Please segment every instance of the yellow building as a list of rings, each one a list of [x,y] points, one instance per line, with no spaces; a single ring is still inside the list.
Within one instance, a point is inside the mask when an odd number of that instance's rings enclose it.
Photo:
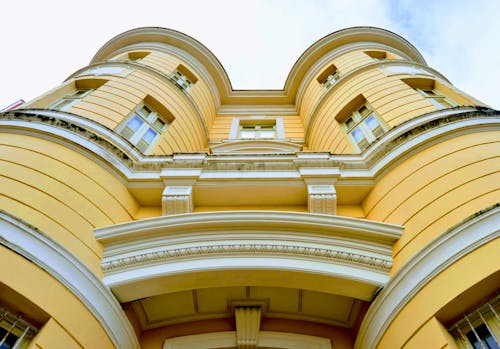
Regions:
[[[499,193],[500,113],[456,88],[430,66],[410,43],[392,32],[372,27],[356,27],[335,32],[317,41],[300,56],[281,91],[235,91],[218,59],[203,44],[184,34],[164,28],[139,28],[123,33],[104,44],[88,66],[76,71],[61,85],[17,109],[0,113],[0,257],[3,267],[0,276],[0,348],[117,348],[121,349],[242,348],[334,349],[403,348],[497,348],[500,337],[500,287]]]

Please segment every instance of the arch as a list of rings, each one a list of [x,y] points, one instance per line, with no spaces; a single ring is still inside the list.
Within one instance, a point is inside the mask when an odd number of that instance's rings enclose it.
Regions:
[[[100,323],[113,343],[118,348],[130,349],[139,348],[138,342],[131,325],[123,315],[122,309],[109,289],[103,285],[100,279],[84,264],[69,252],[65,248],[35,227],[4,211],[0,211],[0,244],[17,253],[44,270],[68,289],[87,307],[90,312]]]

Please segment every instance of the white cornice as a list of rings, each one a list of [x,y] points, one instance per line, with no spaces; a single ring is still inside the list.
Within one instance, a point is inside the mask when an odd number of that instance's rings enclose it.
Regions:
[[[91,120],[76,115],[58,111],[31,109],[22,109],[0,114],[0,127],[3,132],[23,133],[57,142],[77,151],[105,167],[127,186],[136,188],[143,187],[162,187],[164,178],[186,177],[187,172],[196,182],[194,187],[216,182],[224,186],[227,180],[259,181],[263,185],[279,180],[286,180],[290,186],[305,185],[304,180],[310,177],[336,177],[338,186],[353,185],[365,185],[369,182],[374,183],[387,171],[396,166],[410,156],[439,142],[468,133],[496,130],[500,128],[500,115],[498,111],[483,107],[457,107],[431,112],[405,122],[391,129],[360,154],[345,154],[333,155],[326,152],[299,152],[284,154],[240,154],[233,152],[213,154],[199,153],[184,153],[162,156],[144,156],[122,137],[113,131]]]
[[[423,289],[428,283],[454,263],[470,253],[500,236],[500,206],[496,205],[484,212],[480,212],[470,218],[455,226],[439,236],[418,252],[402,267],[398,270],[372,304],[361,326],[354,349],[367,349],[376,348],[381,338],[391,323],[399,313],[419,291]]]
[[[0,243],[37,265],[48,273],[72,292],[88,309],[101,324],[116,348],[130,349],[139,348],[139,344],[134,332],[119,304],[111,292],[98,277],[61,245],[36,228],[4,211],[0,211]]]

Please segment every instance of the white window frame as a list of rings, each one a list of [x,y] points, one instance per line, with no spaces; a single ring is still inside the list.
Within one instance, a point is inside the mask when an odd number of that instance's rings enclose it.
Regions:
[[[327,90],[337,82],[340,77],[340,76],[337,70],[327,76],[326,78],[321,84],[325,91],[326,90]]]
[[[465,349],[474,348],[468,337],[469,334],[477,340],[479,339],[483,340],[485,338],[480,336],[478,329],[481,325],[485,326],[488,333],[490,333],[494,341],[498,344],[500,344],[500,321],[499,317],[500,309],[500,296],[496,296],[494,299],[481,306],[467,315],[452,326],[449,331],[453,336],[460,349]]]
[[[144,153],[150,152],[154,147],[170,123],[153,109],[153,108],[145,103],[140,103],[134,110],[120,126],[117,131],[131,143]],[[150,143],[143,136],[151,129],[156,134]],[[142,122],[137,129],[129,127],[130,122],[135,118]],[[157,124],[158,119],[163,125],[161,126]],[[147,144],[147,146],[143,146],[143,144]]]
[[[48,109],[56,109],[61,111],[65,111],[70,109],[71,107],[90,94],[95,89],[76,89],[76,90],[65,96],[59,99],[55,102],[50,105]]]
[[[430,102],[439,109],[451,108],[452,107],[456,106],[457,104],[436,90],[431,88],[416,88],[416,90]]]
[[[82,76],[91,75],[95,76],[108,75],[116,76],[125,77],[130,74],[132,70],[123,67],[115,66],[98,66],[96,67],[91,67],[77,74],[79,75],[76,76]]]
[[[366,102],[365,104],[352,113],[342,124],[343,129],[348,136],[352,144],[360,151],[364,150],[368,145],[372,143],[386,131],[387,127],[385,124],[375,111]],[[372,116],[378,124],[379,129],[374,129],[378,132],[374,133],[366,121]],[[360,131],[366,141],[366,142],[358,142],[354,136],[355,129]],[[362,110],[366,108],[366,112]]]
[[[274,122],[275,128],[275,137],[270,139],[285,139],[285,134],[284,125],[282,117],[255,116],[248,117],[237,117],[233,118],[229,136],[229,139],[248,140],[252,140],[259,139],[261,140],[270,138],[241,138],[240,136],[241,128],[246,124],[252,124],[258,126],[261,120],[263,125],[268,125]]]
[[[179,87],[187,92],[189,92],[193,86],[193,82],[189,80],[187,76],[177,70],[176,70],[169,75],[170,79],[176,83]]]

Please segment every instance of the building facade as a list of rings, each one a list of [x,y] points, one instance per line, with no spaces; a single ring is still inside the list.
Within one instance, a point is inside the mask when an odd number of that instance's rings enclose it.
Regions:
[[[0,277],[0,348],[98,348],[143,349],[220,348],[358,349],[379,348],[498,348],[500,330],[498,289],[500,284],[499,195],[500,113],[454,87],[444,76],[430,67],[411,43],[391,32],[373,27],[356,27],[335,32],[317,41],[300,56],[281,91],[235,91],[217,58],[199,42],[184,34],[164,28],[138,28],[116,36],[102,47],[88,66],[77,71],[59,86],[18,108],[0,113],[0,258],[4,267]]]

